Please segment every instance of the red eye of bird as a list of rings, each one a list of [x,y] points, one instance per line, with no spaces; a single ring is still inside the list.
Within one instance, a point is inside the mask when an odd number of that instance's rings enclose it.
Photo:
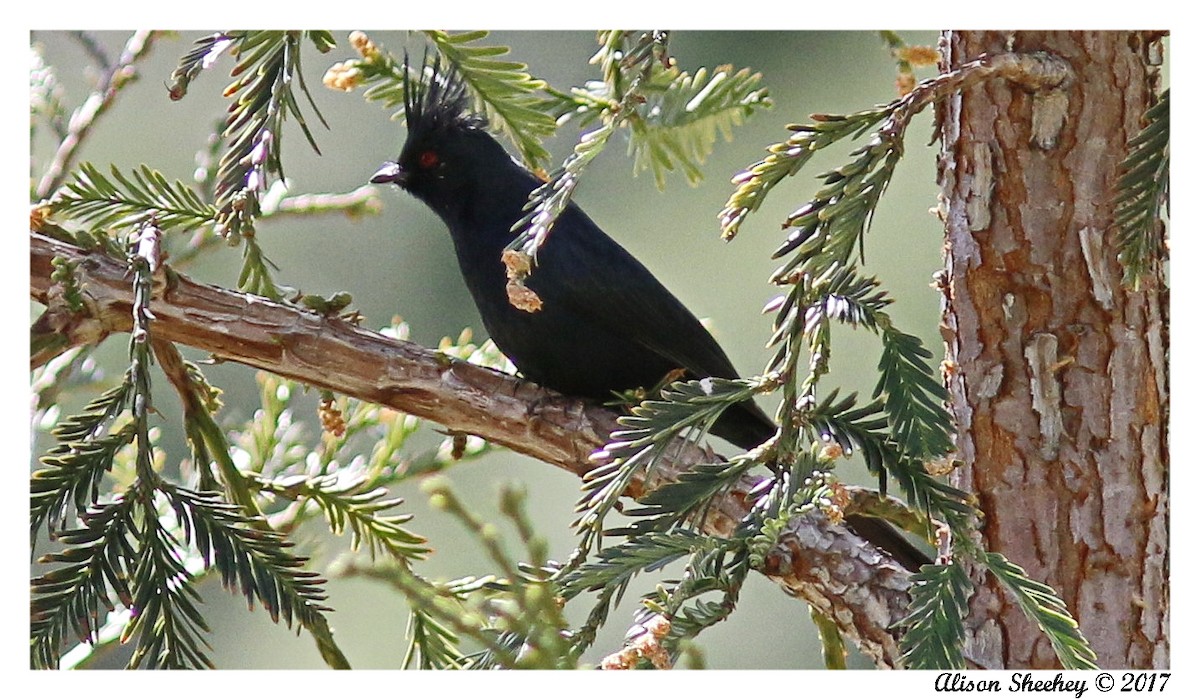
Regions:
[[[432,150],[427,150],[422,152],[418,156],[418,165],[423,169],[430,169],[438,165],[440,161],[438,154]]]

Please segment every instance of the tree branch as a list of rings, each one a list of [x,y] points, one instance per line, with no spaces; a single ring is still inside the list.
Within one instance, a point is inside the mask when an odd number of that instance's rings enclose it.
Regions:
[[[607,443],[609,433],[618,427],[617,412],[552,392],[517,378],[451,358],[409,342],[391,339],[341,320],[260,297],[195,282],[182,275],[170,274],[152,304],[155,338],[210,352],[217,359],[237,362],[317,387],[383,405],[441,424],[449,430],[471,434],[581,476],[596,466],[588,457]],[[881,666],[899,665],[898,631],[891,626],[905,614],[908,602],[908,573],[902,566],[849,530],[815,509],[794,519],[767,557],[762,571],[790,595],[804,600],[836,623],[841,632]],[[58,346],[60,353],[76,342],[91,342],[113,332],[129,332],[132,318],[132,294],[124,262],[31,231],[31,297],[48,306],[53,317],[61,304],[51,277],[55,256],[74,262],[87,310],[68,315],[79,323],[85,318],[91,333],[74,336]],[[753,490],[763,477],[746,476],[712,508],[702,528],[711,535],[729,536],[750,511]],[[681,440],[650,478],[634,480],[626,495],[635,498],[676,477],[692,465],[712,461],[710,452]]]

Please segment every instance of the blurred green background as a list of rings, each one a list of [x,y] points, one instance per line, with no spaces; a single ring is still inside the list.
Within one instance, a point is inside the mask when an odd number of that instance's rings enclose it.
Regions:
[[[677,175],[659,192],[649,172],[635,178],[620,135],[587,171],[575,199],[600,226],[642,260],[696,315],[710,320],[715,334],[743,374],[757,374],[767,362],[770,319],[758,311],[776,294],[767,280],[775,265],[768,257],[781,239],[780,222],[815,190],[814,175],[847,160],[848,147],[836,147],[773,192],[732,243],[719,240],[716,216],[731,192],[730,177],[762,157],[767,146],[787,138],[786,124],[807,120],[809,113],[848,113],[895,98],[895,64],[875,32],[757,32],[679,31],[671,34],[670,51],[684,70],[728,64],[760,71],[774,104],[734,131],[734,141],[718,143],[696,188]],[[457,270],[448,235],[433,213],[395,188],[386,188],[383,215],[356,220],[336,216],[263,222],[257,235],[267,255],[280,267],[275,280],[308,293],[350,292],[368,327],[384,326],[396,314],[412,325],[412,339],[427,346],[481,324]],[[204,32],[184,32],[158,42],[139,76],[100,120],[80,157],[105,169],[112,163],[125,171],[146,163],[172,179],[188,180],[196,166],[195,156],[226,111],[222,95],[232,63],[226,56],[193,83],[185,100],[170,102],[165,85],[177,61]],[[928,285],[940,262],[940,225],[929,210],[937,204],[930,116],[925,112],[910,127],[906,152],[866,241],[867,268],[897,300],[890,313],[899,327],[916,334],[940,357],[938,298]],[[335,50],[325,55],[305,50],[305,77],[330,130],[311,120],[322,155],[313,154],[293,122],[283,136],[284,168],[293,193],[349,191],[363,184],[381,163],[398,155],[404,127],[377,104],[321,86],[321,76],[331,64],[355,56],[342,31]],[[805,604],[787,597],[762,576],[752,576],[732,617],[697,639],[711,668],[820,668],[820,652]],[[495,519],[497,486],[510,480],[523,483],[552,557],[564,559],[576,542],[569,526],[580,485],[575,477],[519,455],[500,451],[446,472],[460,496],[488,519]],[[273,623],[262,611],[247,613],[244,600],[208,580],[200,588],[212,630],[213,659],[219,668],[323,668],[312,641]],[[356,668],[395,668],[404,652],[405,600],[376,583],[336,579],[328,585],[335,636]],[[599,76],[587,60],[597,50],[594,32],[495,32],[486,43],[511,46],[511,59],[527,63],[532,74],[563,90]],[[418,571],[435,579],[489,573],[488,562],[454,522],[429,507],[416,484],[408,484],[404,508],[417,515],[410,528],[429,537],[436,552]],[[867,332],[837,329],[832,375],[822,385],[869,395],[875,381],[879,342]],[[72,108],[91,91],[90,58],[68,32],[33,32],[32,40],[57,72]],[[222,363],[205,369],[210,381],[225,390],[222,419],[232,424],[250,417],[258,401],[252,370]],[[656,579],[641,577],[586,659],[592,663],[619,647],[638,594],[651,589]],[[241,263],[240,249],[222,248],[185,272],[209,283],[234,286]],[[168,464],[187,456],[170,387],[162,380],[156,386]],[[421,38],[406,32],[368,31],[370,37],[389,51],[420,50]],[[127,360],[124,338],[110,340],[97,356],[110,373],[121,373]],[[52,155],[52,141],[43,129],[33,134],[31,175],[36,179]],[[569,126],[547,145],[559,162],[569,153],[579,133]],[[127,32],[93,33],[112,58],[119,54]],[[314,566],[320,570],[344,543],[319,541],[314,551]],[[872,483],[860,465],[850,462],[838,468],[845,481]],[[933,31],[901,34],[911,44],[934,44]],[[98,660],[97,666],[121,666],[125,655],[119,650]],[[589,601],[567,608],[577,623],[586,612]],[[45,451],[45,436],[36,436],[34,455]],[[315,412],[297,416],[316,430]],[[856,655],[853,666],[870,666]]]

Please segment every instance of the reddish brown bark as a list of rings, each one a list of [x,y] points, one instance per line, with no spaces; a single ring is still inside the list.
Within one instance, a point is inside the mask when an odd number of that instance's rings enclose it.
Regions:
[[[943,143],[938,169],[946,206],[946,307],[944,320],[953,411],[960,427],[958,485],[979,494],[986,521],[983,536],[988,548],[1002,552],[1062,595],[1105,667],[1164,667],[1168,665],[1167,472],[1167,291],[1153,281],[1138,293],[1123,288],[1112,223],[1112,195],[1127,140],[1135,134],[1158,86],[1153,36],[1135,32],[950,32],[943,39],[943,69],[954,68],[985,53],[1047,51],[1071,63],[1075,79],[1048,102],[1004,81],[990,81],[944,103],[940,115]],[[971,601],[968,656],[991,667],[1052,667],[1057,664],[1050,644],[994,582],[988,581]]]

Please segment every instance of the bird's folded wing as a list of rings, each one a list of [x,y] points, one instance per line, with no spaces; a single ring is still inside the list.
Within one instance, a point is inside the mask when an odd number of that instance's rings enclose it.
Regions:
[[[645,266],[605,234],[579,209],[572,207],[565,212],[538,255],[538,266],[545,268],[540,275],[536,268],[531,279],[539,295],[549,302],[558,301],[569,305],[579,317],[587,318],[617,335],[631,339],[697,377],[735,378],[739,376],[729,359],[713,337],[687,308],[659,282]]]

